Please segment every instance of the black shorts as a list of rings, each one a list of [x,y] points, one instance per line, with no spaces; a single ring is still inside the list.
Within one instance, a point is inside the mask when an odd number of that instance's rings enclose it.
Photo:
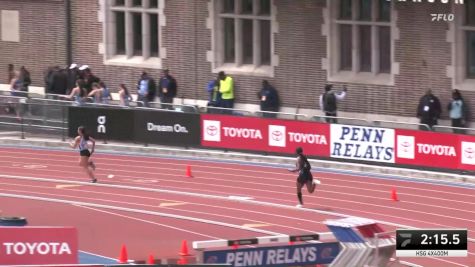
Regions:
[[[303,173],[299,173],[299,175],[297,179],[297,182],[301,184],[305,184],[312,181],[313,180],[313,176],[311,172],[301,172]]]
[[[83,156],[90,157],[91,155],[89,150],[83,150],[81,151],[80,152],[80,156]]]

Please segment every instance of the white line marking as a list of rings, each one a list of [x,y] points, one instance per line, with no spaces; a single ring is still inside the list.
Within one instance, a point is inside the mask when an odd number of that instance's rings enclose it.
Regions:
[[[154,192],[175,194],[178,195],[183,195],[206,198],[213,199],[223,200],[227,200],[257,205],[275,207],[286,209],[299,210],[318,213],[327,215],[332,216],[345,218],[350,217],[357,217],[341,213],[318,210],[311,209],[305,208],[296,208],[293,206],[281,204],[265,202],[261,201],[253,200],[231,200],[227,197],[205,194],[168,190],[162,189],[146,188],[134,187],[130,186],[98,184],[92,184],[84,182],[79,182],[64,180],[30,177],[21,176],[5,175],[0,175],[2,177],[8,179],[14,179],[29,180],[47,182],[56,182],[75,184],[88,185],[92,186],[105,187],[125,189],[133,190]],[[374,220],[380,223],[396,227],[410,229],[416,229],[416,227],[395,223],[390,222],[382,220]],[[468,239],[472,242],[475,242],[475,239]]]
[[[237,196],[229,196],[228,199],[235,200],[250,200],[254,199],[253,197]]]
[[[475,220],[472,220],[458,217],[440,214],[436,213],[426,212],[418,210],[412,210],[408,209],[376,204],[357,201],[346,200],[335,198],[326,197],[327,200],[349,203],[356,204],[366,205],[392,210],[396,210],[415,213],[419,213],[433,216],[446,218],[453,219],[470,222],[475,222]],[[293,194],[278,191],[259,189],[248,187],[238,187],[243,190],[264,192],[268,193],[285,194],[285,195],[294,196]],[[135,188],[139,190],[143,190],[143,188],[137,187],[130,187],[119,185],[112,185],[96,184],[99,186],[107,186],[120,188],[127,189]],[[326,193],[332,193],[336,195],[341,194],[339,195],[360,196],[359,194],[343,193],[336,191],[325,190]],[[194,196],[214,197],[223,198],[222,196],[211,195],[207,194],[186,192],[182,194],[198,194]],[[147,190],[160,190],[157,192],[169,192],[167,193],[176,192],[171,190],[159,191],[165,189],[157,189],[147,188]],[[432,206],[428,204],[419,203],[415,202],[406,202],[411,204],[423,206]],[[215,187],[236,188],[235,186],[219,185],[215,185]],[[226,198],[230,200],[243,201],[249,200],[247,199],[240,199]],[[347,215],[333,215],[338,213],[327,214],[341,217],[345,217]],[[395,216],[383,214],[378,213],[378,215],[384,215],[390,217],[395,217]],[[439,206],[439,208],[454,209],[454,208]],[[386,201],[388,199],[376,198],[374,199]],[[201,184],[203,183],[187,182],[193,184]],[[410,219],[406,218],[406,220],[418,221],[419,220]],[[40,180],[41,181],[50,181],[50,179]],[[364,213],[371,214],[371,212],[364,211]],[[462,210],[462,212],[473,212],[471,211],[466,211]],[[213,191],[208,191],[209,193],[213,193]],[[9,176],[12,177],[19,177],[17,176]],[[0,175],[1,178],[5,176]],[[310,198],[314,198],[311,195]],[[367,196],[365,196],[371,198],[373,197]],[[33,177],[29,177],[28,179]],[[200,190],[203,191],[207,190]]]
[[[167,213],[143,210],[139,209],[128,208],[108,205],[98,204],[79,201],[73,201],[60,199],[39,197],[33,196],[28,196],[13,194],[0,193],[0,196],[7,197],[25,199],[44,201],[67,204],[78,205],[88,207],[109,209],[122,211],[136,213],[152,215],[165,217],[175,219],[185,220],[215,225],[242,230],[260,233],[271,235],[281,235],[281,233],[257,229],[246,227],[239,225],[232,224],[209,220],[198,218],[188,216],[178,215]]]
[[[250,170],[234,168],[222,167],[207,166],[207,168],[225,170],[240,171],[241,174],[235,174],[211,172],[199,170],[195,172],[200,173],[216,175],[222,175],[242,177],[255,178],[258,176],[242,174],[242,172],[261,173],[272,175],[287,176],[290,174],[279,172],[273,172],[258,170]],[[440,190],[427,189],[423,188],[416,188],[405,186],[398,186],[398,188],[405,188],[418,191],[436,192],[442,194],[449,194],[461,196],[473,197],[473,194],[463,194],[456,192],[448,192]],[[345,179],[338,179],[327,176],[323,176],[316,174],[316,175],[324,178],[325,180],[342,181],[349,183],[365,184],[369,183],[366,181],[357,181]],[[169,170],[174,171],[179,170],[176,168],[163,167],[153,166],[145,166],[141,165],[139,169],[163,170]],[[125,162],[139,163],[144,164],[144,161],[121,159],[108,159],[101,159],[101,161],[120,161],[122,165]],[[113,171],[117,170],[117,164],[111,163],[101,162],[101,166],[110,166],[115,169],[110,169],[100,168],[104,171]],[[37,160],[43,160],[39,158],[16,157],[6,156],[0,156],[0,158],[15,159],[21,159],[20,163],[26,159]],[[157,162],[157,165],[164,164],[167,166],[184,166],[189,164],[171,163],[163,163]],[[271,178],[261,177],[261,179],[265,180],[288,181],[288,179],[281,179],[273,177]],[[60,162],[71,164],[75,164],[74,161],[51,159],[51,161]],[[390,187],[391,185],[379,183],[371,183],[372,185]],[[125,172],[136,173],[136,171],[132,171],[129,169],[119,170]],[[218,180],[220,179],[205,177],[198,177],[202,179]],[[183,175],[177,175],[170,172],[169,176],[175,176],[180,177]],[[340,175],[356,176],[362,178],[360,176],[353,174],[342,174]],[[149,174],[156,172],[144,172],[139,170],[140,173]],[[64,167],[64,163],[60,165],[51,165],[53,166]],[[423,183],[419,181],[406,181],[410,182]],[[341,185],[329,185],[332,186],[345,187]],[[374,190],[361,188],[363,190],[376,191]],[[2,162],[15,162],[6,160]],[[247,181],[241,181],[244,183],[250,183]],[[330,173],[324,171],[320,173]],[[445,199],[448,201],[453,201],[450,199]],[[64,158],[62,154],[60,158]],[[363,177],[364,178],[372,178],[370,177]],[[443,186],[442,184],[437,186]]]
[[[192,231],[181,228],[168,225],[155,222],[130,216],[120,214],[95,208],[93,208],[88,206],[76,204],[75,206],[100,212],[117,216],[130,219],[160,226],[171,229],[176,230],[183,232],[201,236],[209,238],[220,239],[220,238],[213,236],[208,235]]]

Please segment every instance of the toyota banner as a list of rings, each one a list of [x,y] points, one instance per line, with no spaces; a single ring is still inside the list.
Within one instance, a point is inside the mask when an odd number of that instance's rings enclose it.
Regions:
[[[78,240],[77,229],[70,227],[0,227],[0,265],[6,265],[59,264],[78,264]]]
[[[329,152],[329,124],[286,120],[269,119],[265,119],[253,117],[243,117],[220,115],[207,115],[201,115],[202,131],[202,146],[229,149],[246,150],[290,154],[294,154],[297,147],[302,147],[307,155],[316,156],[328,156]]]

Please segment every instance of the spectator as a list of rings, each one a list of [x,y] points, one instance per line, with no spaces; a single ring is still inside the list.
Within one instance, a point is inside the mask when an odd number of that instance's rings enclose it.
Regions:
[[[221,92],[221,107],[226,108],[232,109],[234,106],[234,85],[233,78],[227,75],[222,71],[218,73],[218,80],[220,81],[219,90],[220,94]]]
[[[66,94],[68,83],[68,78],[66,70],[58,68],[60,66],[56,66],[47,73],[47,82],[48,86],[46,92],[47,90],[47,93],[57,94],[61,94],[62,95]]]
[[[20,79],[20,72],[18,71],[14,71],[14,75],[10,82],[10,87],[11,95],[17,97],[19,97],[23,96],[20,92],[21,87],[22,83]],[[18,121],[19,119],[20,121],[20,106],[17,104],[11,104],[11,102],[9,102],[9,104],[6,109],[7,114],[8,113],[16,113]]]
[[[125,106],[129,106],[129,102],[133,99],[132,98],[128,90],[125,85],[126,84],[120,84],[119,89],[119,93],[120,105]]]
[[[93,74],[88,65],[84,65],[80,67],[79,70],[83,72],[83,74],[82,76],[85,82],[85,87],[88,93],[90,93],[92,90],[92,85],[95,83],[99,83],[100,81],[100,79],[96,76]]]
[[[327,123],[337,123],[337,102],[343,100],[346,96],[347,89],[346,85],[344,86],[343,87],[343,91],[339,92],[333,90],[333,85],[329,84],[328,83],[325,87],[325,93],[321,94],[319,100],[319,104],[322,111],[325,115],[325,119]]]
[[[458,90],[454,90],[452,94],[452,99],[448,106],[449,115],[451,119],[452,123],[452,127],[463,128],[465,127],[465,122],[467,115],[467,107],[464,100],[463,99],[461,94]],[[453,128],[453,133],[464,134],[464,130],[462,129],[457,129]]]
[[[73,89],[68,97],[68,98],[73,100],[75,101],[75,105],[82,105],[85,101],[86,96],[87,98],[87,89],[85,88],[86,84],[84,80],[80,79],[76,81],[76,87]]]
[[[28,92],[29,90],[29,86],[31,83],[30,73],[28,72],[24,66],[23,65],[20,69],[19,79],[21,83],[20,85],[21,85],[20,91],[24,92]]]
[[[113,100],[112,97],[111,93],[109,89],[103,81],[99,82],[99,85],[102,91],[101,90],[102,95],[101,93],[102,100],[101,98],[103,104],[109,104],[109,101],[112,100]]]
[[[53,73],[54,67],[49,66],[46,70],[45,70],[43,74],[44,78],[45,89],[46,93],[50,93],[51,84],[50,86],[50,84],[52,79],[51,77]]]
[[[101,103],[102,95],[102,90],[101,86],[97,83],[93,83],[95,84],[92,84],[92,90],[88,95],[88,97],[92,97],[94,103]]]
[[[163,71],[162,76],[159,82],[159,94],[161,103],[165,104],[167,105],[162,105],[162,108],[172,108],[173,100],[174,96],[175,98],[177,94],[177,84],[175,79],[169,74],[169,70],[167,69]]]
[[[154,80],[148,76],[147,72],[143,72],[139,81],[138,82],[137,86],[138,98],[137,100],[143,102],[144,107],[148,107],[150,99],[154,99],[155,89],[156,88]]]
[[[209,81],[206,89],[209,96],[209,100],[207,105],[210,111],[214,110],[213,107],[220,107],[221,103],[221,94],[219,91],[219,80],[215,79],[214,79],[210,81]]]
[[[267,80],[263,80],[262,84],[262,88],[260,92],[258,92],[258,97],[260,100],[260,105],[261,111],[264,111],[263,116],[263,117],[270,118],[275,118],[277,114],[275,113],[266,113],[266,111],[269,112],[278,112],[279,110],[279,99],[277,91]]]
[[[420,120],[421,124],[425,124],[429,126],[430,130],[432,130],[434,125],[437,125],[437,121],[440,116],[442,111],[440,102],[438,98],[432,94],[431,88],[429,89],[424,96],[422,96],[419,103],[417,112],[417,116]],[[423,126],[421,125],[420,128],[422,130],[428,130]]]
[[[80,79],[79,70],[78,65],[74,63],[70,65],[68,69],[68,88],[67,93],[70,93],[73,88],[75,87],[76,83],[77,80]]]
[[[23,94],[19,93],[22,87],[22,82],[20,78],[20,72],[18,71],[14,71],[14,75],[10,82],[10,87],[11,95],[14,96],[23,96],[21,95]]]
[[[14,65],[12,64],[8,64],[8,79],[6,80],[11,81],[14,77]]]

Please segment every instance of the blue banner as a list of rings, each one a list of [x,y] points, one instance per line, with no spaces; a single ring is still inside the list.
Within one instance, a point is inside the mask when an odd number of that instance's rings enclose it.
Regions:
[[[337,242],[330,243],[321,243],[297,245],[285,246],[265,247],[238,249],[215,251],[208,251],[204,252],[203,257],[204,263],[209,264],[215,264],[219,263],[242,267],[247,266],[273,266],[277,267],[306,265],[329,264],[336,258],[340,250],[339,243]]]

